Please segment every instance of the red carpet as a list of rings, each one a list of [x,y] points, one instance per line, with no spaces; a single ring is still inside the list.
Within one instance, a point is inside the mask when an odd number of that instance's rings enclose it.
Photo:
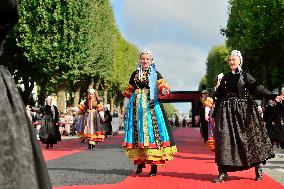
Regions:
[[[55,159],[68,155],[82,151],[87,150],[88,147],[86,143],[81,143],[79,138],[75,140],[61,141],[59,141],[57,145],[56,143],[53,148],[49,149],[45,149],[45,144],[41,144],[42,151],[44,158],[46,161]]]
[[[178,152],[175,156],[174,160],[163,167],[158,167],[158,175],[155,177],[149,177],[148,172],[150,171],[148,166],[141,175],[137,176],[133,174],[128,177],[123,181],[117,184],[95,185],[66,186],[54,187],[54,189],[131,189],[143,189],[147,188],[152,189],[182,189],[186,188],[195,189],[268,189],[283,189],[284,187],[272,179],[265,175],[263,181],[257,182],[253,180],[255,176],[254,173],[254,169],[233,173],[229,173],[229,181],[219,184],[210,182],[217,176],[217,167],[214,161],[214,155],[201,140],[199,132],[195,129],[180,128],[174,131],[175,142],[176,142],[178,148]],[[58,144],[55,149],[49,150],[44,150],[45,159],[54,159],[68,154],[73,153],[86,149],[86,145],[78,144],[78,140],[73,141],[63,142]],[[53,156],[53,154],[57,147],[60,148]],[[109,142],[105,141],[104,145],[108,145]],[[120,141],[120,136],[116,138]],[[70,152],[66,152],[65,150],[71,150]],[[68,146],[67,146],[63,143],[68,143]],[[61,144],[64,150],[61,150]],[[110,138],[113,143],[114,139]]]
[[[45,144],[43,144],[40,142],[41,147],[44,158],[46,161],[60,158],[61,157],[75,153],[77,153],[83,151],[88,150],[88,146],[86,142],[81,143],[81,139],[74,139],[70,140],[64,141],[59,141],[57,145],[56,143],[53,148],[47,149],[45,149]],[[121,134],[120,136],[112,137],[108,138],[100,144],[99,145],[103,144],[104,145],[122,144],[123,138],[123,137]]]

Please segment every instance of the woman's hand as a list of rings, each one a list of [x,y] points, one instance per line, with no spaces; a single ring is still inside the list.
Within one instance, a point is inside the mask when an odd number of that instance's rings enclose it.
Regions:
[[[276,97],[275,100],[277,102],[282,102],[284,99],[284,95],[280,95]]]
[[[168,95],[169,93],[169,91],[165,88],[162,89],[162,94],[164,95]]]

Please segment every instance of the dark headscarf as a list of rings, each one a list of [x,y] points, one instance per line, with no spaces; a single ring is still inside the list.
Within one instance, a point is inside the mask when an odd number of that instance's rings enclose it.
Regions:
[[[16,0],[1,0],[0,3],[0,57],[1,55],[3,50],[3,46],[5,37],[8,33],[18,21],[18,9]]]

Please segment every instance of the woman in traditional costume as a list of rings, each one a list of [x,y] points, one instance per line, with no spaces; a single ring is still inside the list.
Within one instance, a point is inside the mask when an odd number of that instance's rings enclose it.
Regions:
[[[124,93],[125,98],[124,107],[126,113],[125,128],[125,134],[123,146],[124,147],[129,158],[134,161],[134,164],[137,165],[136,174],[140,174],[147,163],[151,165],[150,176],[155,176],[157,172],[157,165],[165,165],[166,162],[173,159],[173,155],[177,150],[173,138],[170,126],[163,106],[158,99],[158,95],[165,95],[169,94],[169,88],[167,84],[163,79],[160,73],[156,71],[155,66],[152,62],[152,53],[148,50],[143,50],[140,55],[140,63],[137,70],[132,73],[129,84]]]
[[[111,108],[107,105],[105,105],[103,109],[104,109],[104,119],[102,121],[103,128],[105,132],[105,136],[107,137],[108,135],[112,135],[112,125],[111,127],[112,116],[109,110]]]
[[[223,76],[215,94],[215,109],[213,115],[215,119],[215,138],[216,142],[215,151],[215,162],[217,163],[219,175],[213,182],[220,183],[227,179],[229,172],[245,170],[254,167],[256,176],[254,180],[262,180],[262,171],[260,165],[270,158],[274,157],[271,143],[267,133],[267,131],[258,112],[256,104],[250,95],[259,98],[267,98],[280,100],[281,97],[275,95],[268,91],[261,85],[249,74],[241,70],[241,67],[243,60],[241,53],[234,49],[229,56],[229,64],[231,72]]]
[[[58,141],[61,141],[61,134],[60,134],[58,122],[59,122],[59,114],[58,110],[56,106],[52,105],[52,97],[50,96],[48,96],[45,101],[46,105],[41,108],[42,117],[43,115],[42,121],[42,125],[40,129],[39,134],[40,141],[44,144],[46,144],[46,149],[51,148],[52,148],[55,143],[56,145]]]
[[[79,105],[79,112],[83,113],[82,121],[82,125],[81,129],[83,129],[77,133],[80,135],[82,139],[84,139],[88,141],[88,147],[89,149],[93,149],[98,142],[104,141],[105,137],[105,133],[104,129],[102,125],[102,120],[104,119],[104,115],[103,106],[100,102],[96,94],[94,89],[89,89],[88,94],[88,98],[83,104]]]
[[[207,144],[208,146],[211,151],[215,151],[215,122],[213,117],[212,117],[214,110],[215,106],[214,104],[214,100],[212,98],[208,97],[208,101],[207,99],[204,104],[206,105],[205,114],[205,118],[208,119],[208,139]],[[214,88],[214,93],[216,90],[220,84],[220,82],[224,74],[222,73],[218,75],[216,79],[216,84]]]
[[[212,98],[208,96],[202,103],[205,108],[205,117],[204,117],[206,122],[208,123],[206,135],[207,138],[206,143],[208,146],[210,150],[214,151],[215,144],[214,135],[214,127],[215,129],[214,119],[212,118],[213,108],[213,100]],[[206,129],[206,128],[207,127],[203,128]]]
[[[115,109],[113,114],[112,117],[111,125],[112,127],[112,134],[113,136],[117,136],[119,132],[119,128],[121,123],[121,117],[117,110],[118,109]]]
[[[209,103],[207,102],[209,102],[211,98],[207,95],[209,95],[207,90],[203,90],[201,93],[201,96],[199,104],[198,102],[197,112],[198,120],[200,123],[200,131],[201,137],[202,137],[205,144],[207,143],[208,137],[208,120],[209,122],[208,115],[209,111],[207,110],[210,110]],[[206,116],[208,117],[205,117]]]

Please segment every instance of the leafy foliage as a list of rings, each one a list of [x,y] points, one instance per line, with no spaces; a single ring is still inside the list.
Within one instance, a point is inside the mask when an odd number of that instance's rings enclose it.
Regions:
[[[115,22],[111,6],[108,0],[41,0],[37,1],[23,0],[18,0],[20,15],[20,19],[14,31],[7,40],[5,57],[7,66],[13,74],[16,81],[20,81],[32,89],[31,83],[35,82],[41,86],[41,95],[45,95],[46,91],[55,93],[58,85],[62,90],[66,90],[67,86],[63,87],[59,84],[69,85],[70,94],[76,89],[72,86],[82,81],[82,91],[86,89],[90,82],[99,82],[112,89],[113,93],[121,93],[122,89],[128,81],[130,73],[134,69],[138,55],[138,51],[136,47],[123,39],[120,34]]]
[[[284,71],[278,68],[283,65],[284,43],[284,0],[265,0],[261,1],[253,0],[230,0],[229,20],[226,28],[222,29],[222,33],[227,37],[227,44],[229,48],[242,50],[241,51],[244,57],[244,64],[243,69],[250,72],[259,80],[264,80],[264,83],[267,87],[272,88],[276,87],[282,84]]]
[[[207,89],[212,89],[215,85],[216,76],[221,73],[225,73],[229,71],[227,62],[228,56],[229,51],[225,45],[218,45],[220,46],[216,46],[211,49],[208,55],[206,65],[207,65],[206,76],[207,85]]]
[[[165,109],[166,113],[168,117],[169,119],[169,117],[173,117],[175,115],[176,111],[176,110],[173,104],[169,103],[163,103],[163,105]]]

